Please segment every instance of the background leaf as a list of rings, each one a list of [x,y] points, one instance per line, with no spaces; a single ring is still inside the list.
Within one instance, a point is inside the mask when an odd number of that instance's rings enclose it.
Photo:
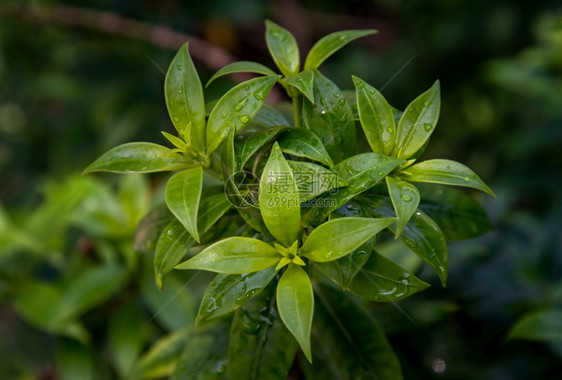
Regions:
[[[512,328],[507,339],[521,339],[557,343],[562,342],[562,309],[557,309],[554,308],[550,309],[535,311],[528,313],[519,319]]]

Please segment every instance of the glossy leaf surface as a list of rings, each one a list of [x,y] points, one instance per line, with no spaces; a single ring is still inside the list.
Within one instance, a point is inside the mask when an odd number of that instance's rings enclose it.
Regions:
[[[318,135],[322,141],[326,149],[335,163],[337,163],[355,153],[356,145],[356,130],[351,108],[341,90],[330,80],[317,71],[315,71],[314,78],[314,105],[311,101],[304,100],[303,111],[303,117],[306,127]]]
[[[203,173],[203,168],[200,166],[182,171],[175,174],[168,180],[165,191],[165,200],[170,210],[186,229],[195,240],[199,242],[199,232],[197,228],[197,215],[202,191]]]
[[[430,286],[392,261],[374,251],[363,266],[359,269],[357,275],[349,282],[349,290],[354,293],[364,298],[379,302],[391,302],[403,299],[422,290]]]
[[[398,124],[396,138],[392,155],[396,157],[407,159],[413,155],[424,145],[431,135],[438,121],[440,109],[440,86],[437,80],[434,85],[428,90],[412,101],[405,110]]]
[[[274,266],[257,272],[238,274],[220,274],[216,276],[206,289],[201,302],[197,318],[199,322],[215,318],[228,313],[236,309],[244,304],[260,293],[271,281],[275,276],[277,272]]]
[[[274,75],[249,80],[238,85],[229,90],[223,97],[221,97],[211,112],[207,124],[207,156],[216,150],[227,137],[231,130],[239,131],[253,118],[263,104],[271,89],[278,80],[278,76]]]
[[[273,127],[255,132],[247,135],[243,135],[235,140],[235,152],[238,169],[241,170],[251,157],[253,155],[261,148],[276,136],[287,129],[287,127],[279,126],[277,127]]]
[[[186,43],[180,49],[172,61],[167,72],[165,80],[165,95],[168,112],[173,123],[180,136],[182,136],[191,149],[203,154],[205,145],[205,109],[203,91],[199,77],[188,52],[188,44]]]
[[[357,106],[360,121],[367,140],[373,152],[390,155],[393,149],[396,132],[394,116],[390,106],[382,94],[374,88],[359,78],[354,76],[353,79],[356,89]]]
[[[327,262],[316,262],[314,265],[326,276],[342,287],[344,290],[348,289],[350,283],[358,272],[369,258],[372,250],[371,246],[374,239],[373,239],[363,244],[351,253],[339,259]]]
[[[340,31],[329,34],[325,36],[315,43],[307,55],[304,66],[305,70],[310,69],[316,69],[328,58],[344,46],[350,42],[361,37],[376,33],[376,30],[348,30],[344,31]]]
[[[336,260],[350,253],[370,239],[376,234],[397,220],[394,218],[357,218],[350,217],[331,220],[324,223],[312,231],[300,250],[300,253],[314,261],[321,262]]]
[[[269,158],[264,168],[260,182],[259,195],[259,201],[261,214],[266,225],[271,234],[279,241],[287,247],[291,246],[295,240],[297,240],[300,227],[300,206],[298,189],[294,179],[293,172],[285,159],[278,144],[276,142],[273,147]]]
[[[102,171],[117,173],[144,173],[177,170],[197,165],[179,154],[166,147],[156,144],[144,142],[134,142],[123,144],[111,149],[97,159],[84,170],[83,174]]]
[[[272,70],[266,66],[256,62],[248,61],[237,61],[229,64],[223,67],[214,74],[207,82],[206,87],[207,87],[215,80],[220,77],[231,74],[238,73],[252,73],[261,74],[266,76],[273,75],[277,74]]]
[[[398,218],[396,230],[396,234],[397,238],[401,234],[409,220],[416,211],[420,200],[420,194],[416,187],[407,182],[399,180],[389,176],[385,178],[390,197],[395,211]]]
[[[327,169],[322,166],[302,161],[288,161],[289,165],[292,169],[299,192],[299,201],[302,203],[307,201],[321,194],[339,187],[346,186],[347,182],[342,179],[334,172]]]
[[[287,77],[298,73],[300,66],[300,55],[296,40],[290,32],[270,20],[266,20],[266,42],[270,53],[281,73]]]
[[[301,128],[292,128],[284,134],[279,140],[279,144],[283,152],[294,156],[307,158],[324,164],[330,167],[334,165],[332,160],[321,140],[315,133],[310,130]]]
[[[434,159],[421,162],[413,165],[405,169],[399,173],[400,177],[408,181],[434,183],[467,187],[474,188],[495,196],[494,192],[470,169],[464,165],[455,161],[443,159]]]
[[[277,305],[281,319],[287,328],[296,339],[308,360],[312,362],[310,339],[311,330],[314,308],[314,299],[312,287],[310,279],[305,271],[299,266],[290,263],[287,269],[283,274],[278,284],[276,297],[277,301]]]
[[[273,247],[266,243],[255,239],[243,237],[230,237],[213,244],[194,257],[176,266],[177,269],[196,269],[222,273],[238,274],[258,271],[264,269],[274,266],[282,257]]]
[[[231,379],[263,380],[286,380],[293,361],[297,347],[296,341],[286,328],[279,316],[275,307],[275,286],[270,285],[254,299],[236,311],[232,324],[230,335],[229,360],[229,374]]]

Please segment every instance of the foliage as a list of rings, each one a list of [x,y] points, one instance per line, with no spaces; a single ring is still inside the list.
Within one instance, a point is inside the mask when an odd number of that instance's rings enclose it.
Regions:
[[[207,118],[201,83],[191,60],[187,44],[182,47],[167,70],[165,91],[167,107],[178,136],[163,134],[175,148],[148,143],[129,143],[111,149],[86,168],[85,173],[101,171],[142,173],[179,170],[166,183],[165,201],[175,219],[157,233],[155,265],[156,285],[165,287],[164,279],[171,268],[219,272],[205,292],[197,320],[206,322],[189,340],[174,372],[174,378],[195,367],[207,378],[215,378],[226,369],[244,378],[259,378],[259,367],[272,367],[272,352],[288,359],[267,376],[283,379],[290,369],[295,345],[277,343],[288,329],[311,364],[318,348],[311,345],[316,298],[329,315],[345,320],[366,319],[363,333],[371,333],[373,349],[361,342],[362,329],[343,333],[357,335],[357,341],[349,342],[365,357],[342,353],[342,363],[357,360],[359,368],[372,361],[383,366],[376,371],[382,378],[398,378],[402,376],[397,360],[377,325],[351,299],[334,309],[346,290],[371,301],[393,302],[423,290],[429,285],[375,250],[375,237],[388,229],[436,272],[444,286],[447,279],[448,258],[446,234],[465,238],[453,220],[461,219],[476,226],[466,234],[470,237],[486,231],[486,216],[477,204],[450,196],[447,203],[435,197],[437,220],[419,209],[425,200],[412,181],[471,187],[494,195],[488,186],[471,170],[458,162],[440,159],[417,162],[437,124],[440,108],[439,81],[411,102],[403,112],[392,107],[376,89],[355,76],[356,97],[350,101],[335,84],[317,69],[323,61],[350,41],[374,31],[339,31],[318,41],[307,56],[304,71],[300,71],[299,48],[290,32],[272,22],[266,21],[266,44],[282,76],[257,63],[247,62],[228,65],[212,78],[245,70],[263,75],[236,85],[213,104]],[[278,82],[293,102],[292,122],[280,123],[282,114],[260,124],[252,121],[265,111],[275,115],[277,111],[263,106],[269,92]],[[240,318],[233,318],[230,345],[221,338],[231,311],[251,315],[255,302],[267,303],[267,317],[241,322],[252,327],[237,328]],[[237,354],[260,349],[254,366],[236,367]],[[372,151],[357,153],[356,117]],[[219,183],[237,201],[223,202],[220,194],[208,202]],[[339,321],[328,318],[318,323],[326,330]],[[192,247],[204,248],[183,262],[185,253]],[[345,366],[337,369],[343,379],[354,377]],[[229,221],[230,229],[210,228],[221,221]],[[276,288],[276,298],[263,291],[272,287]],[[267,332],[258,339],[250,337],[265,328]],[[196,355],[191,347],[195,342],[202,347]],[[335,360],[326,356],[318,361]],[[219,321],[210,321],[225,314]]]

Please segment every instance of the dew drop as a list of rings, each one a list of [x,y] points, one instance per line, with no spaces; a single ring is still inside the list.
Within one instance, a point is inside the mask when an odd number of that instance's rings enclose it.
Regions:
[[[244,97],[234,106],[235,111],[239,111],[243,108],[245,107],[249,100],[249,98],[248,97]]]
[[[387,130],[388,133],[391,134],[395,131],[394,130],[392,127],[388,127]]]
[[[339,119],[339,122],[343,122],[342,123],[346,121],[347,119],[347,114],[343,114]]]
[[[413,198],[409,195],[407,194],[403,194],[405,195],[402,195],[401,199],[405,202],[410,202],[412,199]]]
[[[340,109],[336,106],[334,107],[333,108],[333,112],[336,112]]]
[[[321,112],[322,115],[325,115],[326,114],[326,110],[324,108]]]
[[[238,116],[238,118],[241,122],[245,124],[245,123],[249,122],[250,119],[249,116],[245,115],[242,115]]]
[[[424,102],[424,106],[426,107],[430,105],[429,104],[428,102]]]
[[[383,176],[384,173],[381,171],[379,171],[378,174],[379,176]]]
[[[469,177],[464,177],[464,179],[463,179],[465,183],[467,183],[471,180],[470,179]]]
[[[345,99],[341,98],[343,99],[339,99],[338,102],[339,105],[344,105],[345,103]],[[338,95],[339,97],[339,94]]]
[[[248,91],[249,89],[250,91],[250,86],[248,85],[247,85],[243,88]]]
[[[178,122],[180,119],[180,118],[176,116],[175,118],[174,116],[174,121]]]
[[[426,123],[424,126],[424,129],[427,131],[429,131],[433,128],[431,124]]]
[[[181,65],[177,65],[176,67],[178,71],[181,71],[182,70],[182,66]]]
[[[375,94],[376,91],[373,89],[371,89],[370,92],[371,94]]]

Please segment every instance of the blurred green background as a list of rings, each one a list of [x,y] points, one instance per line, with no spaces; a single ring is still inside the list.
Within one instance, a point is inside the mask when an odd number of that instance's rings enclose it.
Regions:
[[[344,89],[352,89],[351,73],[380,89],[391,104],[400,109],[439,78],[442,86],[442,116],[424,158],[445,157],[465,163],[493,188],[498,198],[474,194],[487,210],[495,229],[477,240],[450,243],[449,283],[444,290],[427,268],[421,268],[421,277],[435,286],[397,305],[370,305],[374,316],[383,325],[402,363],[406,378],[497,379],[556,378],[562,374],[562,195],[562,7],[558,1],[340,1],[334,0],[218,1],[3,1],[0,7],[0,337],[0,378],[118,378],[134,369],[158,376],[160,372],[139,359],[151,344],[193,320],[206,277],[192,281],[188,291],[180,290],[190,274],[178,274],[162,294],[154,289],[149,255],[136,254],[132,245],[136,223],[161,196],[161,176],[152,174],[150,183],[138,177],[101,176],[79,177],[84,167],[111,146],[130,141],[166,142],[159,131],[173,131],[166,112],[163,90],[164,73],[176,50],[187,38],[203,83],[219,68],[233,60],[253,60],[273,66],[264,41],[264,18],[272,19],[294,33],[304,54],[317,39],[335,30],[376,28],[380,33],[358,41],[338,52],[321,70]],[[233,83],[227,77],[206,88],[206,99],[218,98]],[[540,318],[520,326],[517,339],[507,339],[515,323],[539,311]],[[65,302],[63,316],[49,314],[51,304]],[[92,299],[84,277],[99,285]],[[178,291],[174,304],[161,308]],[[137,239],[136,252],[148,249],[142,246]]]

